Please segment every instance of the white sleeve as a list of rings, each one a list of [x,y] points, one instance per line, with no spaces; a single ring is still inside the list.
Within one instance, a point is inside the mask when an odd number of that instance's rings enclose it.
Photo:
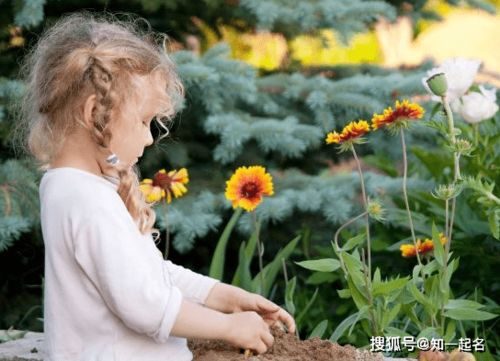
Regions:
[[[164,260],[163,264],[167,272],[171,274],[173,284],[180,289],[184,297],[188,298],[193,301],[201,304],[205,304],[206,299],[210,291],[215,284],[220,282],[219,280],[194,272],[184,267],[174,264],[168,260]]]
[[[182,302],[182,294],[178,287],[169,285],[163,264],[163,259],[157,255],[156,246],[141,234],[126,209],[110,209],[104,206],[95,210],[88,216],[76,225],[74,244],[75,259],[102,296],[103,300],[113,313],[122,320],[127,327],[152,338],[158,343],[166,342],[174,324]]]

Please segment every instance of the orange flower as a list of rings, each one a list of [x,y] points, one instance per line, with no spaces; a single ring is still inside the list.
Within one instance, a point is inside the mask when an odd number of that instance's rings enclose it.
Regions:
[[[420,105],[416,103],[410,103],[409,100],[403,100],[402,102],[396,101],[395,107],[394,111],[391,107],[386,108],[383,112],[383,114],[374,114],[372,121],[372,128],[377,129],[383,126],[395,124],[402,121],[421,119],[424,113],[424,109]]]
[[[185,186],[189,181],[187,169],[183,168],[179,170],[173,170],[167,173],[163,168],[154,175],[153,180],[149,179],[145,179],[141,182],[140,187],[141,190],[145,196],[147,202],[155,202],[161,200],[162,198],[166,198],[167,203],[171,203],[172,197],[172,193],[177,198],[188,192]]]
[[[353,141],[357,138],[361,137],[365,134],[370,130],[368,123],[364,120],[360,120],[356,122],[354,121],[345,126],[340,134],[335,131],[327,134],[326,141],[327,144],[338,143],[336,144],[341,144],[348,141]]]
[[[232,202],[233,208],[240,207],[248,211],[253,211],[261,202],[264,195],[270,196],[274,194],[273,187],[272,178],[270,174],[266,173],[265,168],[260,166],[252,166],[248,167],[239,167],[236,171],[226,183],[226,189],[225,194],[226,198]]]
[[[412,244],[404,244],[400,246],[400,250],[402,253],[402,257],[408,258],[416,256],[416,249],[418,249],[419,255],[423,255],[434,250],[434,242],[430,239],[426,239],[422,242],[419,238],[416,242],[417,244],[417,248]],[[439,233],[440,242],[444,245],[447,241],[447,239],[443,233]]]

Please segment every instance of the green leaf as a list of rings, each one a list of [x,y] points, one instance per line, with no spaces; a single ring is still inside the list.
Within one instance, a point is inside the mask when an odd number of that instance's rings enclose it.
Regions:
[[[382,323],[382,329],[384,329],[388,326],[389,326],[392,321],[396,318],[400,310],[401,306],[401,304],[395,304],[395,305],[383,314]]]
[[[305,283],[308,284],[313,285],[317,285],[327,283],[331,283],[339,279],[340,274],[332,273],[318,272],[314,272],[306,279]]]
[[[295,313],[294,297],[294,295],[296,284],[296,277],[294,277],[286,284],[285,295],[285,305],[288,312],[292,315],[296,314]]]
[[[446,343],[447,342],[451,342],[454,338],[455,340],[456,330],[456,323],[454,320],[450,320],[447,325],[444,337]]]
[[[452,275],[458,266],[458,258],[455,258],[448,264],[447,268],[446,277],[442,276],[441,279],[440,286],[441,290],[444,294],[448,294],[450,280],[451,280]]]
[[[433,338],[440,338],[440,335],[437,329],[433,327],[428,327],[421,331],[416,338],[417,339],[421,338],[425,338],[429,340]]]
[[[307,338],[308,339],[310,339],[314,337],[318,337],[321,338],[326,330],[326,329],[328,325],[328,320],[325,319],[318,324],[317,324],[313,330]]]
[[[381,282],[381,276],[380,269],[377,267],[374,273],[373,278],[373,284],[378,283],[376,282]]]
[[[359,289],[353,282],[351,277],[349,275],[347,279],[347,280],[349,288],[350,289],[352,298],[358,309],[362,308],[368,304],[368,299]]]
[[[340,298],[345,299],[351,298],[351,291],[348,289],[340,289],[342,290],[337,290],[337,294],[338,293]]]
[[[217,244],[211,263],[209,272],[209,276],[218,280],[222,280],[223,276],[225,260],[225,254],[228,241],[232,231],[234,227],[242,212],[242,208],[238,207],[233,214],[230,220],[226,226]]]
[[[441,243],[438,230],[437,229],[434,222],[432,224],[432,236],[434,247],[434,255],[436,260],[440,266],[445,266],[443,265],[447,264],[447,260],[445,260],[445,254],[443,246]]]
[[[432,312],[434,308],[433,304],[430,301],[426,296],[419,291],[413,282],[409,282],[407,287],[416,300],[418,302],[424,306],[427,310]]]
[[[424,274],[429,276],[433,274],[433,272],[439,269],[439,265],[437,261],[434,259],[425,265],[422,270]]]
[[[481,321],[489,320],[497,317],[498,315],[493,314],[488,312],[469,308],[456,308],[445,311],[445,316],[455,320],[464,321],[464,320]]]
[[[401,338],[411,336],[410,334],[404,331],[394,327],[386,327],[384,330],[384,336],[389,337],[399,337]]]
[[[239,253],[239,262],[237,270],[235,276],[238,276],[237,279],[238,284],[232,282],[232,284],[240,287],[250,292],[255,292],[252,288],[252,282],[250,267],[250,263],[251,259],[246,257],[245,252],[245,242],[242,242],[240,246]]]
[[[294,262],[298,265],[304,268],[315,271],[324,272],[333,272],[341,267],[339,260],[331,258],[326,258],[324,259],[313,260],[309,260],[298,262]]]
[[[359,311],[351,315],[342,321],[336,328],[332,334],[329,339],[332,342],[337,342],[338,340],[348,328],[354,325],[361,319],[367,318],[366,317],[366,311],[364,308],[363,311]]]
[[[408,318],[420,328],[422,328],[421,322],[415,311],[415,306],[413,305],[408,304],[402,306],[403,310],[403,311]]]
[[[465,309],[477,309],[485,307],[485,306],[475,301],[464,299],[451,299],[445,304],[444,308],[447,309],[458,309],[456,308]]]
[[[260,218],[257,222],[256,229],[252,234],[245,248],[243,259],[241,253],[239,256],[239,263],[236,270],[231,283],[232,285],[236,285],[240,284],[240,275],[247,272],[245,269],[240,269],[243,267],[248,267],[248,274],[249,272],[251,277],[250,269],[250,265],[252,261],[255,252],[257,241],[258,236],[260,231],[260,226],[261,220],[260,222]]]
[[[402,288],[408,283],[409,277],[404,277],[406,278],[395,278],[395,279],[383,282],[378,282],[373,285],[373,296],[382,295],[388,295],[397,289],[398,291]]]
[[[417,265],[414,266],[412,274],[412,281],[415,285],[420,278],[419,276],[422,266],[417,264]]]
[[[352,279],[352,284],[364,298],[367,298],[367,289],[366,291],[364,276],[361,270],[362,268],[362,263],[356,257],[345,252],[341,252],[341,256],[347,269],[349,277],[348,278]]]
[[[366,237],[366,233],[362,233],[358,235],[349,239],[341,248],[341,250],[346,251],[348,251],[361,244],[365,241]]]

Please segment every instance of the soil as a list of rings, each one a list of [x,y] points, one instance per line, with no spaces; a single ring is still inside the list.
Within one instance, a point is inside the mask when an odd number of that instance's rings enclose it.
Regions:
[[[273,327],[271,330],[275,340],[273,344],[265,354],[245,356],[244,350],[237,348],[222,341],[208,340],[188,340],[188,345],[193,354],[193,361],[309,361],[313,359],[316,361],[383,361],[383,355],[380,353],[372,353],[368,351],[358,350],[351,346],[341,346],[332,342],[318,338],[314,338],[307,340],[298,340],[295,335],[286,333],[279,328]]]

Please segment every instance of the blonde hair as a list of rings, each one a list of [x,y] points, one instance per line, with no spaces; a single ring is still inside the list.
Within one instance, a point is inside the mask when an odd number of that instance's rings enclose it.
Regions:
[[[147,21],[128,14],[126,21],[119,20],[115,15],[104,13],[97,15],[84,11],[64,16],[43,32],[36,44],[24,58],[20,74],[27,87],[25,94],[16,111],[19,122],[14,130],[14,137],[21,144],[21,148],[36,159],[40,170],[46,170],[63,143],[66,136],[82,123],[84,102],[92,94],[96,94],[96,106],[91,134],[102,152],[101,169],[104,174],[109,173],[112,168],[119,179],[118,192],[141,233],[156,233],[155,241],[160,233],[154,226],[156,216],[151,204],[147,204],[139,186],[139,172],[137,167],[125,167],[120,164],[113,166],[104,161],[112,152],[108,147],[112,135],[108,127],[113,112],[118,111],[125,98],[138,91],[134,86],[133,76],[159,73],[166,84],[164,99],[159,99],[164,106],[155,119],[166,132],[159,140],[168,135],[167,123],[172,121],[184,98],[184,88],[175,70],[175,66],[167,54],[165,35],[152,32]],[[142,21],[149,28],[145,31],[140,29],[138,25]],[[163,40],[161,46],[157,45],[159,38]]]

